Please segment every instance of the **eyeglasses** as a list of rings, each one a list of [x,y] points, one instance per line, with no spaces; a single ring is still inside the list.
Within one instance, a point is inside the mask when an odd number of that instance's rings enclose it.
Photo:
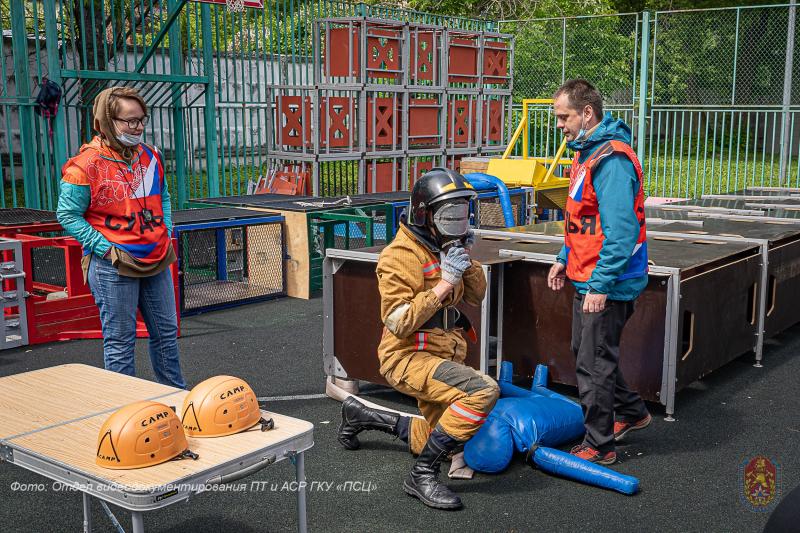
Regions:
[[[136,129],[140,127],[144,127],[147,125],[149,117],[145,116],[140,119],[138,118],[130,119],[126,120],[126,119],[115,118],[115,120],[126,123],[130,129]]]

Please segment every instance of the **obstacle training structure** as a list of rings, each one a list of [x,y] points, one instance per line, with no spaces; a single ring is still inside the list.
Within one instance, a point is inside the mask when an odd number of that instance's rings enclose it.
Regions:
[[[436,166],[458,167],[462,156],[502,153],[510,130],[513,58],[513,39],[508,35],[483,31],[454,30],[441,26],[364,17],[319,19],[314,25],[313,84],[276,85],[272,90],[273,114],[269,150],[272,157],[310,167],[314,194],[324,194],[335,165],[346,164],[357,168],[357,182],[351,190],[355,193],[386,192],[408,190],[420,175]]]

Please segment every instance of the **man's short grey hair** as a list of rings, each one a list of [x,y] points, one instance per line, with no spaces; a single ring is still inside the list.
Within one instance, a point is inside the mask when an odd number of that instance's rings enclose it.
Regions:
[[[564,94],[568,95],[568,100],[571,107],[580,113],[587,105],[591,106],[598,120],[602,120],[603,114],[603,99],[601,94],[594,86],[584,79],[571,79],[559,87],[553,96],[554,100]]]

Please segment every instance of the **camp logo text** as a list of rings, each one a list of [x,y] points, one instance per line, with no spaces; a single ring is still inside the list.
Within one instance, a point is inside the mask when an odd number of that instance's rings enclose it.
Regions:
[[[145,427],[149,425],[158,421],[167,419],[170,413],[167,411],[165,411],[141,420],[140,426]]]
[[[239,385],[221,394],[220,395],[220,399],[223,400],[242,392],[246,391],[246,387],[243,385]]]

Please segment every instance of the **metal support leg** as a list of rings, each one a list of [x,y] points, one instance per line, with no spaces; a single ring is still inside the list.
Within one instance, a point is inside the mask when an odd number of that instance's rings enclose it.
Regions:
[[[678,338],[680,311],[680,269],[668,269],[671,271],[669,280],[667,293],[668,297],[665,326],[666,331],[665,346],[664,385],[661,392],[662,400],[665,404],[666,416],[664,420],[668,422],[674,422],[676,383],[676,376],[678,353]]]
[[[87,493],[83,492],[82,494],[83,500],[83,514],[84,518],[83,525],[83,529],[84,533],[91,533],[92,529],[91,512],[91,502],[90,497]]]
[[[769,248],[768,241],[761,242],[761,253],[762,257],[760,285],[758,308],[757,327],[755,354],[755,362],[753,366],[756,368],[762,368],[763,350],[765,335],[767,309],[766,308],[767,295],[769,282]]]
[[[143,513],[136,511],[132,511],[132,527],[133,533],[144,533]]]
[[[307,533],[307,516],[306,493],[306,480],[304,466],[304,452],[302,452],[297,454],[295,459],[296,475],[296,479],[298,483],[297,503],[298,507],[298,531],[301,533]]]

